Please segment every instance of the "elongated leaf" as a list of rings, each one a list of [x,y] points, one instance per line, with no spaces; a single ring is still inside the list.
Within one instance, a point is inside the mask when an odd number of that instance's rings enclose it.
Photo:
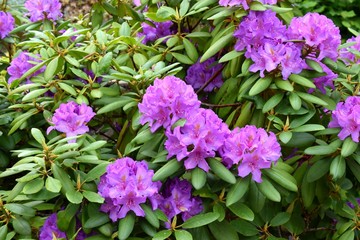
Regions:
[[[311,166],[310,170],[308,172],[307,177],[307,181],[310,183],[315,181],[319,179],[327,173],[328,173],[331,162],[329,159],[319,159],[315,164]]]
[[[166,239],[171,236],[172,232],[171,230],[163,230],[159,232],[158,232],[153,236],[152,240],[162,240]]]
[[[263,176],[262,178],[262,182],[257,184],[259,190],[263,193],[265,197],[272,201],[276,202],[280,202],[281,200],[281,196],[280,194],[266,177]]]
[[[249,92],[250,97],[251,96],[254,96],[262,92],[267,89],[270,85],[272,81],[272,78],[270,77],[266,77],[258,79],[256,83],[252,86]]]
[[[306,78],[299,75],[293,74],[292,73],[289,77],[290,80],[300,85],[310,88],[316,88],[315,84],[310,80]]]
[[[245,178],[239,178],[235,184],[231,187],[226,197],[226,206],[229,206],[239,201],[244,195],[247,191],[249,187],[250,179],[249,177]]]
[[[336,179],[340,179],[345,174],[346,168],[346,164],[345,159],[341,156],[336,156],[332,161],[330,167],[330,173],[333,177],[336,181]]]
[[[181,168],[181,164],[175,159],[172,159],[163,166],[158,170],[155,173],[152,179],[154,181],[160,181],[165,179],[173,174]]]
[[[207,176],[205,171],[197,167],[191,171],[191,179],[192,185],[193,185],[195,189],[200,189],[205,185]]]
[[[183,230],[176,230],[174,234],[175,234],[175,236],[176,240],[192,240],[193,238],[191,234],[192,233],[187,232],[189,231]]]
[[[282,212],[278,213],[270,222],[270,225],[274,227],[282,225],[286,223],[290,220],[291,215],[287,212]]]
[[[28,101],[32,100],[36,98],[37,98],[42,95],[49,90],[46,88],[43,89],[38,89],[34,90],[29,93],[28,93],[24,96],[22,100],[25,102]]]
[[[230,33],[222,37],[218,40],[212,45],[210,47],[203,55],[200,60],[200,62],[203,62],[208,59],[214,55],[227,45],[233,38],[233,33]]]
[[[62,186],[60,181],[59,180],[54,178],[50,176],[48,176],[45,183],[45,186],[48,191],[56,193],[60,192]]]
[[[182,225],[183,228],[195,228],[203,226],[215,221],[218,219],[219,215],[218,213],[210,212],[208,213],[196,215],[185,221]]]
[[[135,222],[135,217],[133,213],[130,212],[126,215],[127,216],[119,221],[118,234],[118,239],[120,240],[124,240],[128,238],[133,230]]]
[[[234,204],[230,206],[229,205],[229,209],[236,215],[242,219],[249,221],[253,221],[255,216],[253,212],[248,206],[243,203],[239,202],[238,202]]]
[[[235,176],[219,161],[214,158],[210,158],[208,161],[209,164],[212,171],[221,179],[229,183],[234,184],[235,184],[236,180]]]
[[[262,112],[265,113],[276,107],[281,101],[284,95],[283,93],[279,93],[275,95],[270,98],[264,105],[262,109]]]
[[[237,233],[233,227],[233,226],[229,224],[225,219],[224,221],[220,222],[216,221],[209,224],[209,227],[212,234],[215,238],[217,240],[224,240],[222,239],[231,240],[238,240],[239,238]]]
[[[274,169],[265,169],[264,172],[267,176],[273,180],[281,186],[291,191],[297,192],[298,188],[297,187],[296,181],[293,176],[292,176],[287,172],[278,170],[273,168]]]
[[[341,156],[346,157],[347,157],[354,153],[355,151],[358,147],[358,143],[355,142],[349,137],[344,140],[341,150]]]

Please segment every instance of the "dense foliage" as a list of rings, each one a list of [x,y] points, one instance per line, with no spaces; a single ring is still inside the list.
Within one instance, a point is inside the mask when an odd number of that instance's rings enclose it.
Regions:
[[[10,8],[3,0],[0,8],[0,239],[178,239],[232,240],[243,239],[332,239],[350,240],[359,238],[360,217],[360,151],[358,146],[360,129],[360,37],[342,38],[338,27],[327,17],[318,13],[302,12],[290,1],[203,0],[137,1],[132,2],[102,0],[93,5],[91,13],[71,20],[63,19],[59,0],[27,0],[22,8]]]

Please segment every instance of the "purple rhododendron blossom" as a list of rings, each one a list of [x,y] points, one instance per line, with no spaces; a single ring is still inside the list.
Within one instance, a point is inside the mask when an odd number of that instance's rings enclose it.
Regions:
[[[173,124],[180,119],[185,118],[193,112],[196,112],[200,106],[200,102],[197,98],[197,96],[191,86],[185,84],[185,82],[178,78],[173,76],[166,76],[163,80],[159,79],[155,79],[153,86],[148,87],[142,101],[138,106],[139,110],[142,115],[140,119],[141,124],[149,123],[151,132],[155,132],[160,127],[168,128]]]
[[[214,58],[209,58],[209,59],[201,63],[199,61],[191,66],[187,71],[187,74],[185,78],[185,81],[189,84],[196,90],[201,88],[207,81],[213,77],[215,77],[213,79],[204,89],[205,92],[211,92],[215,87],[220,88],[223,83],[221,72],[217,73],[222,69],[222,65],[216,63]],[[217,74],[216,78],[214,75]]]
[[[153,26],[145,22],[141,23],[142,28],[142,32],[138,33],[138,37],[145,37],[142,41],[143,44],[147,44],[148,42],[152,42],[160,38],[173,34],[173,32],[171,28],[173,26],[173,22],[171,21],[166,21],[164,22],[151,22],[155,25]]]
[[[80,135],[85,133],[89,131],[87,124],[95,115],[91,107],[87,106],[84,102],[80,105],[75,102],[71,101],[72,102],[64,103],[60,104],[59,108],[56,109],[51,121],[55,126],[50,126],[47,130],[47,134],[54,129],[58,131],[66,134],[66,137],[70,137]],[[76,142],[76,138],[68,141],[71,142]]]
[[[62,17],[61,8],[61,3],[57,0],[28,0],[25,2],[25,6],[29,12],[30,18],[30,20],[34,22],[37,21],[41,20],[48,19],[55,21],[61,17]]]
[[[345,63],[349,65],[351,63],[360,63],[360,36],[356,36],[358,37],[353,37],[347,40],[346,43],[354,43],[354,45],[348,47],[341,50],[340,51],[340,57]],[[355,54],[354,52],[355,50]]]
[[[53,240],[55,236],[56,239],[61,238],[65,238],[66,240],[66,236],[65,232],[60,231],[57,226],[57,215],[55,212],[48,217],[44,223],[44,224],[40,230],[39,239],[42,240]]]
[[[0,39],[2,39],[6,37],[13,29],[15,25],[15,21],[13,17],[10,13],[5,13],[7,12],[0,11]]]
[[[11,61],[10,65],[7,69],[8,73],[11,77],[7,80],[9,84],[15,80],[21,78],[27,71],[33,67],[34,67],[37,62],[40,62],[40,60],[30,56],[28,52],[21,52],[20,54]],[[28,82],[29,81],[31,77],[35,76],[45,71],[45,66],[34,73],[27,77]]]
[[[152,198],[157,198],[158,193],[161,183],[151,181],[154,174],[153,170],[149,170],[146,161],[135,161],[128,157],[118,159],[113,163],[107,166],[106,173],[100,177],[100,181],[98,185],[98,191],[99,195],[105,198],[105,203],[100,207],[101,211],[110,213],[110,217],[114,222],[125,217],[129,211],[133,211],[136,216],[145,216],[145,213],[140,204],[144,203],[149,199],[153,204],[153,210],[157,208],[158,201]]]
[[[199,197],[193,197],[191,192],[192,188],[191,184],[186,180],[181,180],[177,178],[169,180],[165,183],[164,188],[161,194],[161,200],[159,205],[159,209],[160,209],[165,213],[169,220],[166,224],[169,228],[171,219],[176,215],[181,214],[183,221],[185,221],[189,218],[200,213],[203,210],[202,201]]]
[[[360,124],[360,96],[350,96],[344,102],[340,102],[336,105],[336,109],[332,111],[332,120],[329,124],[329,128],[337,127],[341,128],[340,134],[339,132],[338,137],[342,140],[351,135],[352,140],[355,142],[359,142]]]
[[[277,141],[275,134],[271,132],[269,134],[262,128],[257,128],[251,125],[248,125],[243,128],[235,128],[227,137],[223,146],[219,151],[223,159],[224,163],[227,167],[231,167],[231,165],[238,165],[238,175],[242,177],[252,174],[252,179],[257,182],[262,182],[260,169],[270,168],[272,162],[277,162],[281,155],[281,150],[280,145]]]
[[[206,160],[206,158],[215,156],[215,152],[222,146],[225,140],[225,137],[229,132],[227,125],[210,109],[204,109],[200,108],[197,112],[187,117],[185,125],[175,127],[174,130],[168,129],[165,134],[168,138],[165,143],[165,148],[168,152],[168,159],[175,155],[178,161],[180,161],[185,158],[184,163],[185,169],[189,170],[198,167],[205,171],[209,171],[209,166]]]
[[[240,5],[244,8],[242,9],[248,10],[249,8],[249,2],[252,2],[252,0],[220,0],[219,3],[219,5],[224,6],[231,6],[229,7],[236,6],[240,6]],[[277,0],[260,0],[258,1],[264,4],[276,4],[277,2]]]
[[[307,13],[306,16],[293,18],[288,28],[288,35],[289,39],[296,40],[304,40],[304,43],[297,43],[303,46],[303,51],[305,51],[307,56],[310,53],[314,53],[316,58],[319,60],[321,60],[326,57],[330,58],[334,60],[338,57],[338,53],[337,49],[341,42],[340,30],[335,25],[330,19],[323,15],[316,13]]]

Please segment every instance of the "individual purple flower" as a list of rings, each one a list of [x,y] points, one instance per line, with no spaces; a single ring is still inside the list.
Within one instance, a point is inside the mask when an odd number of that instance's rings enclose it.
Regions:
[[[10,65],[7,69],[8,73],[11,77],[7,80],[9,84],[13,82],[14,80],[19,79],[30,69],[36,65],[36,63],[40,62],[40,60],[31,56],[28,52],[21,52],[20,54],[11,61]],[[44,67],[34,73],[25,78],[29,81],[31,77],[35,76],[45,71]]]
[[[306,63],[305,63],[304,59],[301,58],[301,50],[295,44],[291,43],[286,43],[285,46],[285,53],[282,58],[281,61],[281,67],[280,67],[283,78],[284,79],[288,79],[288,77],[292,74],[296,74],[300,73],[303,69],[307,67]]]
[[[61,17],[62,17],[61,8],[61,4],[59,0],[28,0],[25,2],[25,6],[29,12],[31,22],[32,21],[33,22],[41,20],[48,19],[55,21]]]
[[[72,101],[60,104],[59,108],[55,110],[54,116],[52,118],[51,122],[55,126],[51,126],[47,129],[47,133],[55,129],[56,130],[65,133],[66,137],[70,137],[80,135],[85,133],[89,131],[87,124],[95,115],[91,107],[87,106],[84,102],[80,105]],[[71,142],[76,142],[76,138],[68,141]]]
[[[13,29],[15,25],[15,21],[13,17],[10,13],[5,13],[7,12],[0,11],[0,39],[3,39],[8,36],[8,35]]]
[[[276,13],[271,10],[267,10],[265,11],[250,11],[248,15],[243,19],[238,27],[234,32],[234,36],[237,40],[234,48],[237,51],[242,51],[245,49],[249,52],[256,52],[259,47],[264,45],[267,42],[281,42],[286,39],[285,32],[286,34],[286,26],[277,18]],[[246,52],[246,57],[250,59],[250,54]]]
[[[114,222],[125,217],[129,211],[134,212],[136,216],[145,216],[145,213],[140,204],[144,203],[149,199],[153,204],[153,209],[156,209],[158,202],[153,199],[157,197],[161,183],[151,181],[154,174],[153,170],[149,170],[148,167],[147,162],[143,161],[135,161],[130,158],[126,157],[124,158],[118,159],[113,163],[107,166],[106,173],[100,177],[100,181],[98,185],[98,191],[99,195],[105,198],[105,203],[100,207],[101,211],[109,213],[110,218]]]
[[[142,115],[140,119],[141,124],[149,123],[151,132],[155,132],[160,127],[168,128],[177,121],[190,115],[200,107],[200,103],[193,89],[190,85],[186,85],[185,82],[178,78],[173,76],[166,76],[163,80],[159,79],[155,79],[153,86],[148,87],[142,101],[138,106],[139,110]]]
[[[185,78],[185,81],[189,84],[196,90],[201,88],[209,79],[213,78],[213,79],[204,89],[205,92],[211,92],[215,87],[220,88],[223,83],[222,75],[221,73],[222,65],[216,63],[214,58],[209,58],[209,59],[201,63],[199,61],[191,66],[187,71],[187,74]],[[217,74],[216,76],[214,75]]]
[[[202,212],[203,208],[201,199],[198,197],[193,197],[191,192],[192,188],[191,184],[186,180],[181,180],[177,178],[169,180],[165,183],[163,191],[161,193],[162,198],[159,205],[159,209],[160,209],[165,213],[169,220],[166,224],[168,228],[172,218],[180,213],[184,222],[189,218]]]
[[[331,69],[326,66],[326,65],[319,61],[317,61],[322,68],[324,73],[327,75],[315,78],[314,79],[314,83],[319,90],[323,93],[325,94],[326,92],[325,86],[326,87],[334,88],[333,82],[338,76],[338,75],[334,73]],[[311,90],[310,92],[312,92]]]
[[[359,142],[360,124],[360,96],[350,96],[344,102],[340,102],[336,105],[336,109],[332,111],[332,120],[329,124],[329,128],[339,127],[342,129],[337,136],[342,140],[351,135],[352,140],[355,142]]]
[[[354,43],[354,45],[348,47],[341,50],[340,51],[340,58],[348,65],[352,63],[356,63],[354,64],[360,63],[360,36],[356,36],[358,37],[353,37],[347,40],[346,43]]]
[[[252,174],[252,179],[257,182],[262,182],[261,175],[261,169],[270,168],[272,163],[277,161],[281,155],[281,150],[280,145],[277,141],[275,134],[271,132],[269,134],[262,128],[257,128],[251,125],[248,125],[243,128],[235,128],[227,137],[223,146],[219,151],[223,159],[224,164],[229,167],[232,165],[238,165],[238,175],[242,177]]]
[[[315,54],[316,59],[321,60],[326,57],[336,60],[338,56],[337,48],[338,48],[341,42],[340,30],[335,25],[330,19],[323,15],[316,13],[307,13],[306,16],[293,18],[288,28],[288,35],[289,39],[294,40],[303,40],[305,43],[297,43],[302,46],[303,51],[304,55]]]
[[[152,42],[160,38],[173,34],[173,32],[171,28],[173,25],[173,21],[157,22],[150,21],[155,25],[153,26],[146,22],[141,23],[142,28],[142,32],[138,33],[138,38],[145,37],[142,41],[143,44],[147,44],[148,42]]]
[[[346,203],[350,208],[354,209],[355,207],[355,205],[351,202],[350,201]],[[356,198],[357,207],[358,206],[360,206],[360,198]]]
[[[206,159],[210,157],[215,157],[216,152],[223,144],[226,136],[229,132],[227,126],[212,110],[200,108],[197,112],[188,117],[184,126],[178,126],[173,129],[175,130],[167,129],[165,134],[167,137],[165,144],[165,148],[168,152],[168,159],[175,155],[178,162],[185,158],[184,165],[187,170],[199,167],[205,171],[209,171],[209,166]]]
[[[57,226],[57,215],[58,214],[54,213],[47,218],[42,227],[40,230],[39,239],[42,240],[53,240],[55,236],[56,239],[61,238],[65,238],[66,240],[66,236],[65,232],[60,231],[58,227]]]

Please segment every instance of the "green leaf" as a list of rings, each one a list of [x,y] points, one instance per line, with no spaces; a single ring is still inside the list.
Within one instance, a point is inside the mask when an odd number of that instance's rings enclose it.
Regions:
[[[169,160],[166,164],[156,171],[152,179],[154,181],[161,181],[170,176],[176,172],[181,168],[182,164],[181,164],[175,159]]]
[[[6,237],[8,233],[8,229],[7,225],[4,225],[0,227],[0,239],[6,239]]]
[[[28,221],[23,218],[19,216],[15,216],[17,217],[12,221],[12,225],[15,231],[21,235],[31,235],[31,227]]]
[[[74,191],[66,192],[66,196],[69,201],[70,202],[74,204],[78,204],[82,203],[83,197],[83,196],[80,192],[73,190]]]
[[[279,7],[275,5],[264,5],[267,9],[271,9],[273,11],[277,13],[285,13],[290,12],[294,9],[293,8],[289,8]]]
[[[345,160],[342,156],[336,156],[332,161],[330,167],[330,173],[333,177],[336,180],[342,178],[345,173],[346,169],[346,165]]]
[[[262,181],[261,183],[257,183],[257,186],[261,193],[267,198],[272,201],[276,202],[280,202],[281,200],[281,196],[280,194],[267,178],[264,176],[262,177]]]
[[[293,132],[288,131],[284,131],[279,134],[279,138],[282,142],[286,144],[287,143],[291,140],[293,134],[291,133]]]
[[[192,233],[187,232],[189,231],[183,230],[175,230],[175,236],[176,240],[192,240],[193,238],[191,234]]]
[[[354,230],[350,229],[351,230],[348,230],[340,236],[341,237],[337,239],[339,240],[353,240],[355,239],[355,235]]]
[[[62,186],[60,181],[59,180],[54,178],[50,176],[48,176],[45,183],[45,186],[48,191],[56,193],[60,192]]]
[[[223,239],[230,240],[238,240],[239,238],[237,233],[233,227],[234,226],[230,225],[227,221],[218,222],[220,221],[215,221],[208,225],[212,234],[216,240],[225,240]]]
[[[358,147],[358,143],[354,142],[350,137],[347,137],[344,141],[341,150],[341,156],[343,157],[347,157],[354,153],[355,151]]]
[[[298,111],[301,107],[302,103],[301,99],[295,92],[291,92],[289,96],[289,100],[290,104],[294,110]]]
[[[35,209],[32,208],[23,204],[12,203],[8,203],[4,205],[5,208],[11,212],[15,214],[18,214],[24,216],[31,217],[35,216],[36,212]]]
[[[215,158],[209,158],[208,162],[211,169],[219,178],[229,183],[234,184],[236,183],[236,179],[234,175],[219,161]]]
[[[244,203],[238,202],[237,203],[230,205],[229,208],[233,213],[242,219],[249,221],[253,221],[254,219],[254,214],[252,210],[246,205]]]
[[[88,151],[92,151],[100,148],[106,144],[107,142],[103,140],[99,140],[99,141],[94,142],[88,145],[81,149],[80,148],[80,152]]]
[[[145,204],[141,204],[141,206],[145,213],[145,218],[150,224],[156,228],[159,228],[160,225],[159,220],[157,216],[151,208]]]
[[[109,52],[103,56],[99,62],[96,75],[98,76],[108,72],[110,67],[113,56],[112,52]]]
[[[191,171],[191,179],[192,185],[193,185],[195,189],[200,189],[205,185],[206,181],[207,175],[205,171],[197,167]]]
[[[323,145],[319,146],[312,146],[305,149],[304,153],[310,155],[328,155],[334,153],[337,149],[335,147],[328,145]]]
[[[191,60],[188,56],[174,52],[172,52],[172,54],[176,60],[177,59],[179,62],[190,65],[194,64],[195,61]]]
[[[297,92],[297,94],[298,94],[300,98],[304,99],[306,101],[316,104],[324,106],[327,106],[328,104],[328,103],[321,99],[313,95],[306,93],[301,92]]]
[[[90,191],[83,191],[82,193],[85,198],[91,202],[103,204],[101,203],[104,203],[104,198],[99,195],[98,193]]]
[[[157,17],[160,18],[166,19],[172,16],[175,16],[176,14],[175,10],[173,8],[165,6],[161,6],[158,10],[156,14]]]
[[[200,60],[200,62],[203,62],[208,59],[214,55],[227,45],[233,38],[233,33],[226,34],[228,35],[223,36],[219,39],[212,45],[207,49],[203,55]]]
[[[215,221],[218,219],[219,215],[218,213],[210,212],[208,213],[207,213],[196,215],[192,217],[185,221],[182,225],[183,228],[195,228],[203,226]]]
[[[33,194],[38,192],[43,188],[44,184],[44,180],[41,178],[37,178],[30,181],[24,186],[23,193],[26,194]]]
[[[140,67],[141,66],[142,66],[147,62],[147,58],[142,54],[138,53],[134,53],[133,58],[135,64]]]
[[[49,90],[46,88],[42,88],[44,89],[39,89],[33,90],[25,95],[22,100],[24,102],[35,99],[36,98],[37,98],[42,95]]]
[[[278,213],[270,222],[270,224],[273,228],[274,227],[280,226],[286,223],[290,220],[291,215],[287,212],[282,212]]]
[[[276,79],[275,82],[275,84],[278,88],[286,91],[291,92],[294,90],[293,86],[289,81],[281,79]]]
[[[45,80],[49,81],[50,80],[51,80],[56,73],[56,72],[58,68],[59,63],[59,59],[60,57],[58,56],[54,58],[50,61],[45,70],[44,75]]]
[[[196,62],[198,60],[199,56],[197,50],[192,42],[191,43],[188,39],[184,38],[183,37],[183,42],[185,49],[186,53],[193,62]],[[189,1],[187,0],[182,0],[185,1]]]
[[[293,74],[292,73],[289,77],[290,80],[300,85],[310,88],[316,88],[315,84],[310,80],[306,78],[299,75]]]
[[[124,240],[128,238],[133,230],[135,223],[135,215],[131,212],[129,212],[125,217],[119,221],[118,232],[118,239],[120,240]]]
[[[77,94],[76,90],[72,87],[67,84],[62,82],[58,82],[59,87],[65,91],[66,92],[72,95],[72,96],[76,96]]]
[[[45,143],[45,138],[40,130],[36,128],[32,128],[31,131],[31,133],[35,140],[42,145],[46,144]]]
[[[240,219],[236,219],[238,220],[235,220],[230,223],[236,230],[236,231],[245,236],[249,236],[247,237],[258,235],[259,233],[259,231],[255,225],[247,221]]]
[[[235,50],[233,50],[227,53],[223,56],[220,58],[219,63],[221,63],[226,62],[241,56],[245,53],[244,52],[240,52]]]
[[[263,171],[266,175],[277,183],[281,186],[290,191],[297,192],[298,188],[297,187],[296,181],[292,175],[291,175],[287,172],[273,168],[271,169],[266,169]]]
[[[284,94],[283,93],[280,93],[276,94],[269,99],[264,105],[262,109],[262,112],[265,113],[276,107],[281,101],[283,98]]]
[[[315,195],[315,186],[317,186],[313,183],[309,183],[307,180],[307,177],[308,173],[307,171],[303,177],[303,178],[301,186],[301,194],[305,208],[310,208],[310,207],[313,202]]]
[[[313,60],[307,58],[305,61],[306,61],[307,65],[316,71],[320,73],[324,72],[323,71],[323,70],[319,63]]]
[[[311,183],[319,179],[327,173],[328,173],[331,162],[329,159],[320,159],[313,165],[311,167],[308,172],[307,177],[307,182]]]
[[[256,83],[252,86],[249,92],[250,97],[251,96],[254,96],[262,92],[268,88],[272,82],[272,78],[270,77],[266,77],[258,79]]]
[[[92,214],[88,220],[84,223],[84,227],[87,228],[92,229],[100,226],[105,224],[106,223],[110,221],[110,220],[107,214],[101,212],[97,212],[93,214]]]
[[[163,230],[159,232],[158,232],[153,236],[152,240],[162,240],[166,239],[171,236],[172,232],[171,230]]]
[[[292,129],[293,132],[305,132],[318,131],[323,130],[326,128],[322,125],[318,124],[307,124],[300,126]]]
[[[111,103],[106,105],[98,110],[97,115],[103,114],[121,108],[127,104],[128,103],[132,101],[133,101],[133,99],[128,97],[121,97],[120,96],[121,100],[115,101]]]
[[[226,197],[226,206],[229,206],[239,201],[244,195],[247,191],[249,187],[250,179],[249,177],[245,178],[239,178],[235,184],[231,187]]]

